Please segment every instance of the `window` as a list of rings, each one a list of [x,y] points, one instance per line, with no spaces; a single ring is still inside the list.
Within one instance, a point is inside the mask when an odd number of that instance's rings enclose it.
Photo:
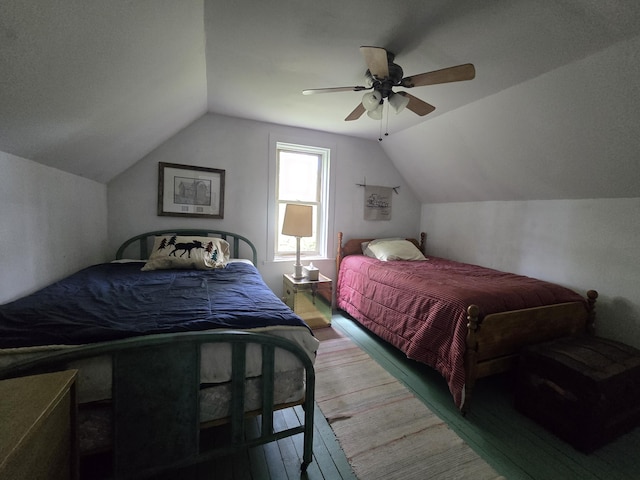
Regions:
[[[329,177],[329,149],[291,144],[278,142],[276,146],[275,205],[275,245],[274,252],[276,257],[295,255],[297,238],[281,234],[286,203],[293,203],[313,206],[313,237],[302,237],[300,242],[301,256],[327,256],[327,233]]]

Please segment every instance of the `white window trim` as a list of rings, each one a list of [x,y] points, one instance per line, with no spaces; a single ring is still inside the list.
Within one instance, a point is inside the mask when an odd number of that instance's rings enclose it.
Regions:
[[[277,169],[277,146],[282,144],[296,146],[307,146],[317,149],[324,149],[329,151],[329,163],[327,167],[329,171],[323,186],[325,190],[323,193],[328,199],[325,211],[320,213],[327,216],[323,221],[326,233],[318,237],[320,256],[301,255],[305,261],[321,260],[333,258],[334,244],[335,192],[335,183],[337,159],[337,148],[335,144],[319,141],[309,138],[276,134],[269,134],[269,161],[267,215],[267,261],[277,262],[292,261],[290,256],[276,257],[275,252],[276,192],[275,192]]]

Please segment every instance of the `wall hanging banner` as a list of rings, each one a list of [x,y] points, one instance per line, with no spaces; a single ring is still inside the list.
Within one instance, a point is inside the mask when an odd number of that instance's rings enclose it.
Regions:
[[[365,185],[364,218],[366,220],[372,220],[376,221],[381,220],[391,220],[392,198],[393,188],[389,187]]]

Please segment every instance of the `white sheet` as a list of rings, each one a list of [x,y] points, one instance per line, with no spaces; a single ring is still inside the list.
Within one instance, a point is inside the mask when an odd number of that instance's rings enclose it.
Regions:
[[[77,368],[79,372],[77,385],[78,399],[79,403],[83,403],[107,399],[111,398],[111,361],[108,355],[70,363],[68,368]],[[209,344],[203,346],[201,353],[201,383],[221,383],[231,380],[231,364],[230,355],[231,349],[229,344]],[[311,360],[315,362],[315,354],[320,342],[312,335],[306,327],[275,326],[250,329],[245,331],[275,335],[290,340],[300,346],[308,355]],[[61,345],[46,345],[48,346],[0,349],[0,367],[5,367],[17,362],[34,358],[43,354],[73,348],[75,346]],[[247,377],[256,377],[260,375],[262,366],[261,357],[262,353],[259,345],[253,344],[248,346],[246,363]],[[302,368],[300,363],[291,353],[277,349],[275,357],[275,372],[284,372]]]

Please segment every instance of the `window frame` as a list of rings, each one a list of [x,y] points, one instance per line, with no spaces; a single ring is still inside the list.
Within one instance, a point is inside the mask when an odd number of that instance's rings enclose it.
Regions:
[[[270,173],[269,177],[270,191],[268,206],[268,237],[267,245],[269,256],[274,262],[289,261],[295,257],[295,252],[278,252],[277,245],[278,230],[282,222],[279,211],[280,203],[293,203],[317,205],[313,202],[301,201],[281,201],[278,197],[279,165],[279,151],[281,150],[320,155],[319,168],[318,188],[317,213],[314,225],[317,238],[317,252],[306,252],[301,248],[301,258],[307,260],[324,259],[328,258],[333,236],[333,222],[328,220],[333,218],[334,207],[333,196],[335,180],[335,145],[319,145],[317,141],[299,138],[288,138],[272,135],[270,139]]]

